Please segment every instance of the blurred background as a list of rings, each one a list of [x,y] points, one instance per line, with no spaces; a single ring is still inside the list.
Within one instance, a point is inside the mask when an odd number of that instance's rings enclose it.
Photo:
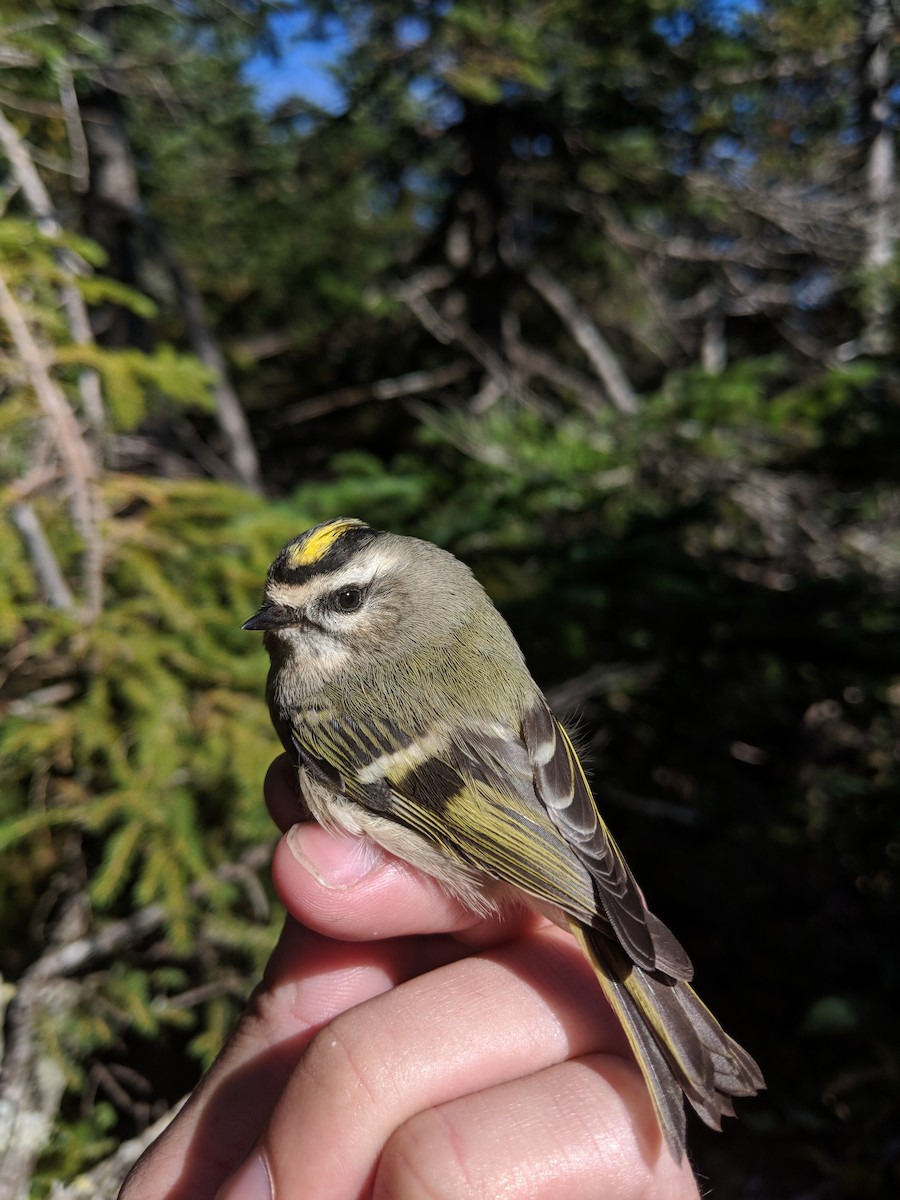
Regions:
[[[718,1136],[696,1127],[692,1143],[704,1185],[714,1197],[826,1200],[900,1195],[898,900],[900,772],[900,424],[897,118],[899,41],[897,0],[618,0],[310,0],[3,0],[0,13],[0,966],[5,1025],[0,1198],[68,1196],[108,1196],[129,1150],[208,1066],[258,974],[281,920],[266,877],[273,832],[261,804],[261,776],[278,748],[263,704],[265,654],[239,626],[256,608],[267,564],[285,541],[314,522],[340,514],[436,541],[469,561],[506,616],[560,714],[577,717],[601,807],[654,906],[689,948],[704,999],[761,1063],[770,1087]]]

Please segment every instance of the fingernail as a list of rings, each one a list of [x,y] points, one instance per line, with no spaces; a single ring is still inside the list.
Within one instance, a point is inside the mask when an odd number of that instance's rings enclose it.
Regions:
[[[262,1152],[249,1157],[235,1174],[231,1176],[216,1193],[215,1200],[273,1200],[274,1194],[271,1178],[266,1160]]]
[[[345,889],[359,882],[385,860],[381,850],[367,838],[332,833],[313,823],[300,823],[291,827],[286,836],[286,841],[295,859],[324,887],[331,889]]]

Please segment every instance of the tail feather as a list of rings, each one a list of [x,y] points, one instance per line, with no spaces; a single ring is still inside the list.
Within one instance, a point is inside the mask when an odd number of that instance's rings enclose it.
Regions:
[[[669,992],[677,1001],[695,1030],[713,1069],[713,1085],[716,1091],[728,1096],[751,1096],[766,1086],[758,1066],[746,1050],[725,1033],[710,1011],[691,988],[687,986],[669,987]],[[654,980],[657,989],[669,986]]]
[[[685,1151],[686,1121],[682,1096],[686,1097],[701,1119],[712,1128],[720,1129],[722,1116],[734,1116],[732,1097],[752,1095],[765,1086],[760,1070],[750,1055],[723,1031],[718,1023],[687,982],[644,970],[631,962],[619,945],[599,931],[587,929],[572,921],[570,926],[593,967],[606,996],[620,1020],[647,1083],[665,1140],[673,1157],[680,1163]]]

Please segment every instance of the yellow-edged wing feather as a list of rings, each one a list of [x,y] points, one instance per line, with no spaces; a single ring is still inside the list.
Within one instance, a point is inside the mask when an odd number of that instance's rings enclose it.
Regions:
[[[413,742],[389,722],[319,713],[313,720],[292,729],[293,744],[301,756],[339,771],[344,796],[374,813],[388,815],[468,865],[589,922],[594,916],[596,903],[591,873],[573,852],[535,793],[530,762],[522,738],[480,738],[476,731],[457,731],[455,735]]]

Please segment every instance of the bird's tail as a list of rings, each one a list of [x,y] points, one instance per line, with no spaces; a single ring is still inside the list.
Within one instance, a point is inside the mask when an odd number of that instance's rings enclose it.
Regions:
[[[677,1163],[684,1155],[686,1119],[682,1096],[686,1097],[705,1123],[719,1130],[722,1116],[734,1114],[732,1098],[752,1095],[765,1086],[761,1071],[751,1056],[724,1031],[687,982],[643,970],[631,962],[619,946],[600,931],[583,927],[573,920],[570,924],[626,1034],[648,1086],[666,1143]]]

